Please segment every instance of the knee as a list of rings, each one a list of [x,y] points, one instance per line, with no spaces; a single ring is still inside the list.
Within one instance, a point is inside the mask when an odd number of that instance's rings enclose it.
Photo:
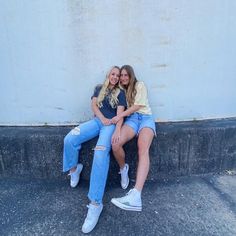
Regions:
[[[107,147],[103,145],[97,145],[94,149],[95,152],[104,151],[104,153],[107,149]]]
[[[118,143],[114,143],[116,144],[112,144],[112,151],[115,153],[119,151],[122,147],[122,145]]]
[[[73,143],[74,140],[78,140],[80,135],[80,126],[78,126],[73,129],[65,136],[64,141],[64,145],[70,144]]]
[[[149,148],[145,148],[141,146],[141,148],[139,145],[138,150],[138,157],[141,158],[145,156],[145,157],[148,156],[149,156]]]
[[[75,141],[77,140],[78,142],[78,139],[75,139],[75,137],[69,133],[69,134],[66,135],[64,139],[64,146],[69,146],[67,145],[71,146],[69,145],[74,145]]]
[[[111,148],[111,147],[103,145],[97,145],[94,149],[95,155],[98,156],[105,156],[110,152]]]
[[[94,158],[97,163],[101,162],[102,163],[108,158],[109,160],[109,156],[110,148],[102,145],[97,145],[94,149]]]
[[[67,134],[64,139],[64,146],[67,146],[71,141],[71,139],[70,134]]]

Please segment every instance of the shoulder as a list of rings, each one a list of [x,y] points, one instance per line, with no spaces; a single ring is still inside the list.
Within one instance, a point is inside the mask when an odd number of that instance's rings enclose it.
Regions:
[[[119,90],[119,95],[123,95],[122,96],[124,95],[125,97],[125,90],[121,88],[119,88],[120,92]]]
[[[124,90],[119,88],[118,98],[119,100],[122,99],[126,99],[126,95]]]
[[[137,84],[135,86],[137,90],[139,90],[143,88],[147,88],[146,87],[143,81],[139,81],[135,83]]]
[[[91,98],[92,99],[94,97],[98,97],[99,94],[101,90],[102,86],[103,85],[98,85],[96,86],[95,86],[93,94]]]
[[[97,84],[94,89],[95,90],[101,89],[102,88],[102,84]]]
[[[99,84],[95,86],[94,91],[95,92],[97,92],[101,90],[102,86],[102,84]]]
[[[117,99],[118,97],[118,104],[126,107],[127,106],[126,97],[125,91],[123,89],[119,89],[119,93]]]

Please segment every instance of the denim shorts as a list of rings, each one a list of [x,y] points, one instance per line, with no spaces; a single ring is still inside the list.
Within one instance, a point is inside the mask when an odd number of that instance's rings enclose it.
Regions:
[[[144,128],[149,128],[153,130],[155,136],[156,134],[156,128],[154,120],[152,116],[152,115],[137,113],[139,112],[136,112],[126,118],[124,124],[127,125],[133,129],[135,133],[136,134],[138,135],[141,129]]]

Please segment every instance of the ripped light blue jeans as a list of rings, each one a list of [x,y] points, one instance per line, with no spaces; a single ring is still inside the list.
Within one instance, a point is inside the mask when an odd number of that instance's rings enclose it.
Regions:
[[[103,125],[99,118],[95,118],[80,125],[76,127],[68,133],[64,139],[63,162],[63,172],[69,171],[71,168],[76,167],[79,161],[79,152],[81,148],[81,144],[99,135],[98,141],[94,150],[94,154],[91,174],[90,177],[90,184],[88,196],[89,199],[98,203],[102,203],[109,167],[110,157],[111,143],[111,139],[116,126],[112,124],[108,126]]]

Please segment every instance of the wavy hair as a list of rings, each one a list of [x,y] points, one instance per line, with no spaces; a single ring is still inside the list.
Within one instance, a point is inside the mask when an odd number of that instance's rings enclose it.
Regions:
[[[129,84],[126,86],[121,86],[125,89],[126,93],[126,99],[129,107],[133,105],[134,104],[134,100],[137,92],[136,89],[136,84],[138,81],[135,75],[133,68],[129,65],[123,65],[120,70],[122,73],[122,70],[126,70],[127,73],[129,77]]]
[[[113,66],[108,72],[106,75],[106,78],[103,84],[102,86],[101,84],[101,89],[98,96],[97,101],[97,105],[100,109],[103,106],[102,103],[106,95],[107,96],[109,97],[109,104],[110,104],[112,108],[116,108],[118,103],[118,96],[120,92],[120,88],[119,81],[110,91],[108,87],[110,82],[109,81],[109,76],[111,72],[114,68],[118,69],[120,72],[120,68],[117,66]]]

